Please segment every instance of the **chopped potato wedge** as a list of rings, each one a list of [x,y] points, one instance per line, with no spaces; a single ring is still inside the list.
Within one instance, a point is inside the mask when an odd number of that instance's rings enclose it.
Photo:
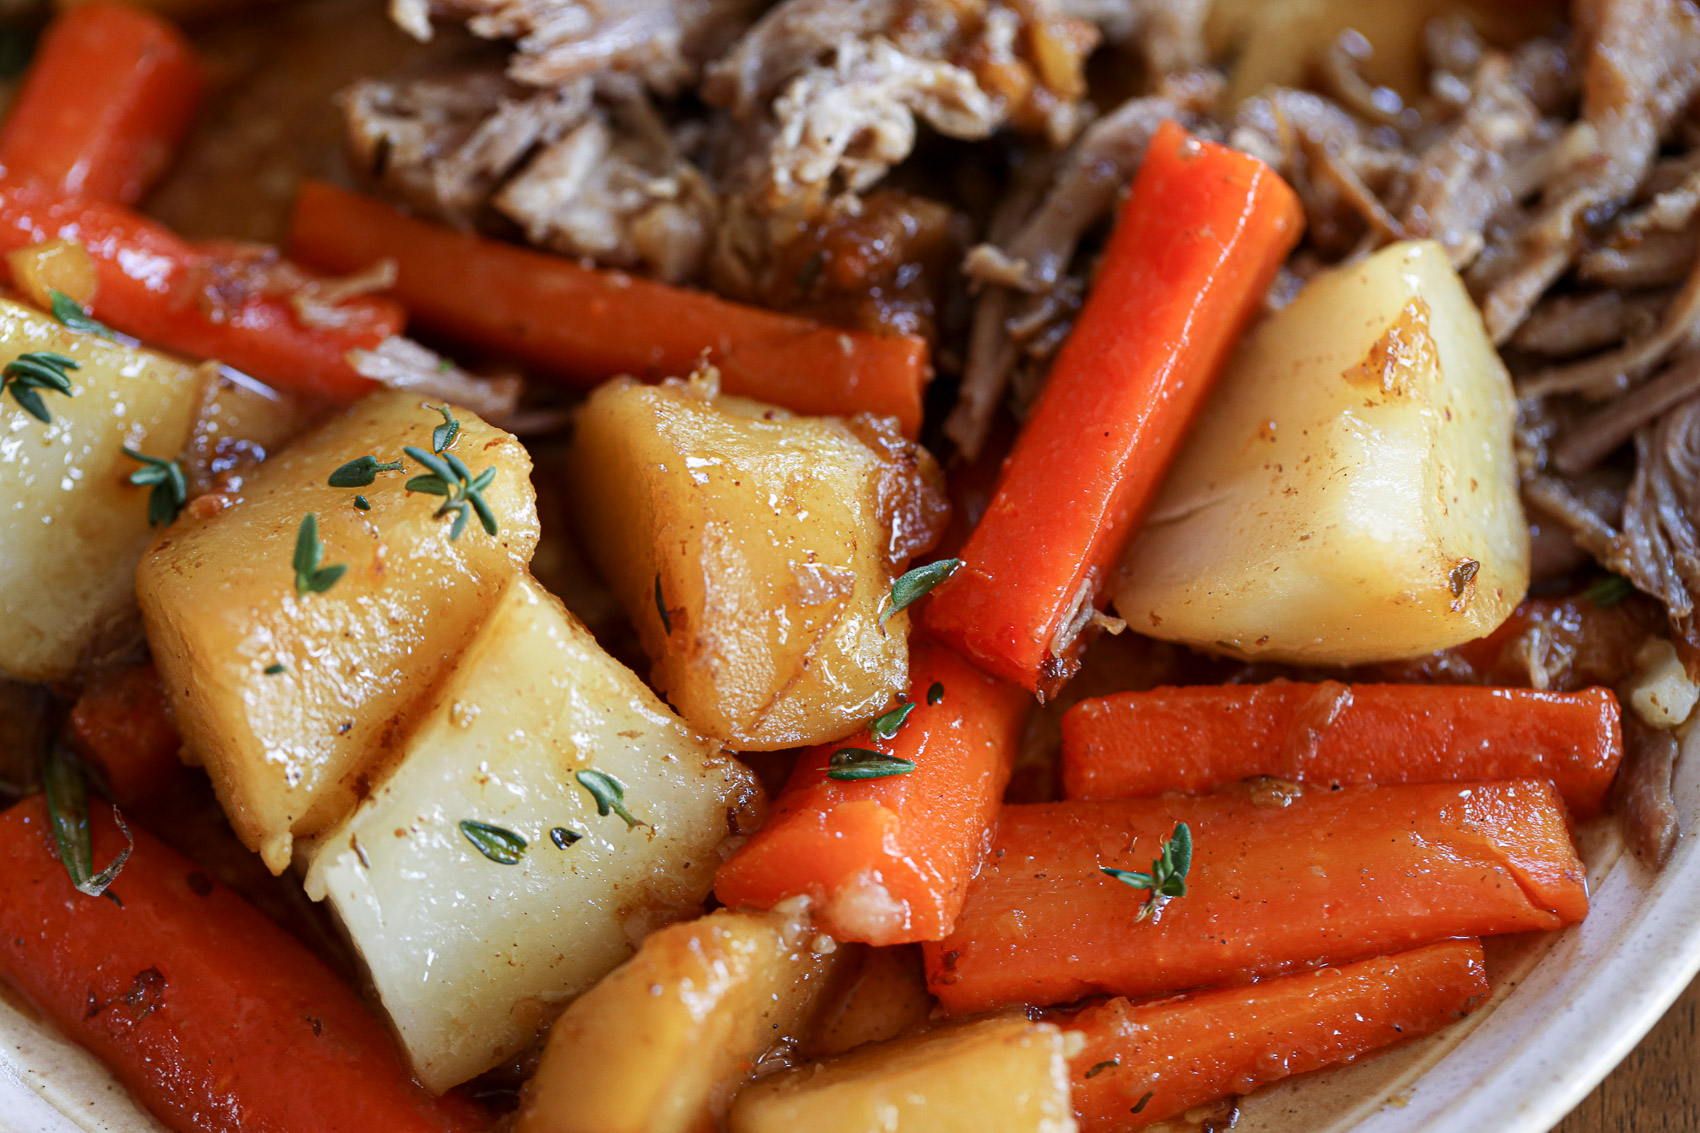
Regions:
[[[608,656],[560,603],[526,578],[510,584],[498,606],[425,707],[396,770],[351,817],[316,844],[306,883],[310,895],[330,901],[364,960],[419,1080],[439,1093],[528,1048],[557,1008],[625,961],[648,929],[696,914],[710,889],[721,840],[758,823],[763,796],[753,774],[713,743],[694,735],[628,670]],[[614,810],[602,814],[579,773],[609,775],[622,786],[633,827]]]
[[[713,1127],[768,1050],[793,1045],[845,949],[836,949],[796,917],[722,910],[692,922],[670,926],[648,937],[636,955],[573,1003],[552,1028],[539,1068],[528,1086],[516,1133],[689,1133]]]
[[[1511,434],[1515,409],[1509,378],[1466,291],[1437,243],[1398,243],[1354,265],[1315,277],[1295,301],[1253,330],[1219,383],[1124,562],[1114,591],[1117,612],[1140,632],[1242,657],[1322,664],[1353,664],[1413,657],[1481,637],[1499,625],[1522,598],[1529,583],[1529,536],[1520,505]]]
[[[711,380],[648,386],[618,380],[596,390],[579,414],[570,461],[589,549],[641,634],[658,685],[692,726],[745,750],[771,750],[831,740],[851,731],[907,688],[907,614],[900,613],[879,626],[880,604],[910,558],[936,542],[946,509],[933,459],[884,421],[800,417],[767,405],[715,394]]]
[[[1077,1128],[1071,1110],[1064,1035],[1052,1024],[1030,1022],[1023,1016],[1003,1016],[935,1030],[762,1078],[739,1094],[730,1116],[731,1133],[864,1133],[869,1130],[898,1133],[1072,1133]]]
[[[289,864],[293,838],[311,835],[344,818],[391,758],[410,714],[481,624],[507,583],[521,574],[538,538],[528,456],[518,440],[459,409],[460,433],[452,448],[476,473],[493,466],[496,479],[483,493],[500,526],[493,539],[475,521],[454,541],[447,519],[432,518],[440,499],[403,489],[418,467],[379,473],[370,487],[331,488],[326,478],[343,464],[364,455],[398,461],[404,443],[430,450],[433,427],[443,421],[416,396],[378,393],[341,413],[254,470],[242,488],[243,502],[198,520],[188,513],[148,551],[136,574],[136,587],[154,653],[190,754],[205,763],[237,834],[278,873]],[[298,594],[293,564],[300,524],[315,513],[326,567],[347,564],[348,571],[325,592]],[[370,511],[354,507],[357,492],[370,503]]]
[[[208,492],[210,498],[197,505],[197,509],[228,506],[239,501],[256,465],[301,435],[315,419],[314,410],[302,401],[244,377],[234,378],[218,373],[215,365],[209,371],[204,398],[184,454],[183,464],[191,498]]]
[[[111,645],[127,644],[135,626],[133,593],[135,565],[153,537],[148,526],[149,488],[130,485],[128,476],[143,466],[123,453],[124,447],[165,459],[175,458],[186,443],[202,399],[203,377],[195,368],[152,352],[71,331],[46,314],[0,300],[0,366],[26,352],[50,352],[74,359],[80,368],[68,372],[74,396],[39,390],[50,424],[28,414],[9,391],[0,398],[0,671],[25,680],[54,680],[69,677],[81,661]]]

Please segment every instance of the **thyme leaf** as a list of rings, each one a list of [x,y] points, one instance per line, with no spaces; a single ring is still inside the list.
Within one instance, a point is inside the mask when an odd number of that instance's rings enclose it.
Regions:
[[[396,471],[405,468],[403,461],[382,462],[372,455],[363,455],[340,466],[329,475],[328,485],[335,488],[352,488],[369,486],[375,482],[377,473],[381,471]]]
[[[1589,587],[1584,592],[1584,597],[1591,601],[1596,608],[1608,608],[1624,601],[1635,592],[1635,587],[1628,579],[1620,575],[1612,574]]]
[[[891,740],[903,726],[917,705],[913,702],[906,702],[879,716],[869,726],[869,732],[878,739]]]
[[[928,690],[926,699],[929,706],[934,706],[943,701],[945,690],[943,682],[934,681]]]
[[[308,513],[302,520],[298,530],[293,560],[297,596],[328,591],[346,572],[347,564],[322,566],[323,548],[319,535],[316,514]]]
[[[847,747],[836,750],[829,759],[827,778],[840,781],[855,781],[880,778],[911,773],[916,765],[911,761],[891,756],[875,750]]]
[[[882,626],[891,617],[924,596],[953,574],[961,565],[961,559],[953,558],[938,561],[912,569],[893,581],[884,611],[880,615],[879,621]]]
[[[458,825],[466,839],[487,858],[499,864],[510,865],[518,864],[527,848],[527,841],[517,833],[502,827],[476,820],[461,820]]]
[[[443,424],[436,426],[432,434],[432,446],[435,453],[443,453],[453,445],[460,431],[460,423],[452,416],[448,404],[431,407],[443,416]]]
[[[89,315],[83,305],[60,290],[50,290],[51,312],[55,319],[70,330],[93,334],[100,337],[111,339],[115,337],[110,328]]]
[[[112,814],[128,844],[107,867],[97,872],[93,868],[92,832],[89,819],[86,788],[81,771],[57,747],[49,753],[43,769],[43,780],[57,854],[76,890],[90,897],[103,896],[127,863],[135,840],[115,807]]]
[[[628,830],[642,824],[625,806],[625,786],[611,775],[594,769],[577,771],[576,779],[590,793],[596,804],[599,816],[607,816],[611,813],[616,814],[626,822]]]
[[[552,842],[560,849],[566,849],[581,839],[584,835],[568,828],[558,826],[550,829],[549,833]]]

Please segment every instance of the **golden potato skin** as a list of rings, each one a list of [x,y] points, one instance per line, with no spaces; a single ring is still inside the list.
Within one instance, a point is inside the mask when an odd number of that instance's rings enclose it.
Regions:
[[[148,488],[128,484],[127,476],[142,466],[122,453],[125,445],[152,456],[174,459],[187,441],[202,397],[203,377],[196,368],[155,353],[72,332],[47,315],[15,303],[0,301],[0,367],[28,352],[52,352],[75,359],[81,368],[69,372],[74,396],[41,391],[53,423],[46,425],[24,411],[9,393],[0,398],[0,671],[17,678],[41,681],[67,678],[91,652],[98,652],[134,622],[132,591],[135,565],[153,537],[148,525]]]
[[[745,1089],[735,1101],[728,1124],[731,1133],[862,1133],[876,1129],[888,1133],[1074,1133],[1063,1035],[1054,1024],[1029,1022],[1023,1015],[1004,1015],[946,1027],[861,1049],[833,1059],[766,1076]]]
[[[691,725],[742,750],[773,750],[839,738],[888,704],[907,684],[907,615],[899,613],[880,627],[877,616],[892,579],[938,538],[947,511],[933,459],[881,421],[799,417],[763,404],[719,395],[709,381],[649,386],[618,380],[596,390],[579,413],[569,463],[587,546],[640,633],[657,684]]]
[[[698,915],[711,886],[722,840],[760,825],[765,799],[752,772],[714,743],[692,732],[628,669],[608,656],[558,600],[524,577],[513,582],[417,716],[396,767],[350,817],[315,841],[305,883],[309,896],[328,899],[363,959],[416,1076],[430,1089],[443,1091],[527,1050],[560,1005],[590,988],[628,958],[649,929]],[[519,861],[493,861],[473,846],[460,823],[488,823],[527,840]],[[600,814],[594,797],[575,776],[593,770],[618,780],[637,825],[629,827],[617,813]]]
[[[330,488],[326,479],[339,466],[364,454],[399,460],[404,443],[430,450],[432,428],[442,420],[415,395],[385,393],[365,398],[255,469],[238,504],[198,519],[188,513],[147,552],[136,573],[136,586],[150,642],[191,756],[205,763],[234,829],[278,873],[289,864],[293,838],[312,834],[345,817],[392,755],[408,714],[452,663],[508,581],[521,574],[538,538],[528,455],[515,438],[458,409],[462,430],[452,450],[477,473],[493,465],[499,472],[485,495],[501,526],[494,539],[472,522],[458,541],[450,541],[448,520],[433,518],[437,497],[407,492],[402,485],[420,469],[380,473],[374,485],[358,489]],[[307,513],[317,514],[325,564],[348,564],[346,574],[328,592],[297,595],[292,564],[299,524]],[[371,503],[369,512],[353,506],[357,491]]]
[[[1509,615],[1529,587],[1529,541],[1511,436],[1515,407],[1510,380],[1465,289],[1437,243],[1405,242],[1315,277],[1293,303],[1252,330],[1213,392],[1112,585],[1117,613],[1141,633],[1245,658],[1334,665],[1412,658],[1487,635]]]
[[[721,910],[696,921],[670,926],[648,937],[636,955],[573,1003],[554,1025],[537,1072],[527,1087],[516,1133],[688,1133],[711,1128],[767,1050],[796,1039],[844,950],[818,955],[811,947],[817,935],[803,922],[780,913],[759,914]]]

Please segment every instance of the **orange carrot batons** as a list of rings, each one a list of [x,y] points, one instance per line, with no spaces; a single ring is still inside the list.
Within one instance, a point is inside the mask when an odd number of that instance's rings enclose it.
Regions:
[[[1400,954],[1143,1004],[1117,999],[1085,1009],[1063,1024],[1086,1041],[1069,1063],[1073,1103],[1082,1133],[1115,1133],[1172,1117],[1217,1098],[1242,1093],[1284,1077],[1319,1069],[1398,1042],[1432,1033],[1471,1011],[1490,992],[1479,940],[1447,940]]]
[[[814,897],[816,922],[837,940],[890,944],[939,939],[950,931],[986,844],[988,830],[1010,772],[1028,698],[1020,690],[989,677],[941,645],[918,642],[912,647],[910,702],[915,705],[893,739],[877,742],[864,734],[812,749],[802,755],[764,827],[718,870],[715,893],[725,905],[768,907],[799,893]],[[914,764],[908,773],[851,781],[828,778],[831,756],[844,747],[876,748],[882,753]]]
[[[98,770],[112,798],[123,806],[139,802],[172,785],[183,769],[178,755],[182,744],[159,674],[151,663],[109,669],[95,676],[85,687],[69,715],[69,740],[80,756]]]
[[[897,417],[906,436],[915,437],[920,425],[922,392],[928,375],[926,343],[913,336],[883,337],[847,331],[618,272],[589,269],[571,260],[463,233],[405,216],[380,202],[316,181],[303,185],[292,221],[291,253],[313,266],[328,271],[359,271],[387,258],[399,265],[393,292],[418,322],[446,338],[511,356],[544,376],[586,388],[620,374],[652,379],[689,374],[704,356],[719,368],[723,391],[780,405],[804,414],[850,416],[862,412]]]
[[[1005,464],[995,497],[963,550],[964,567],[935,594],[928,626],[991,672],[1034,691],[1049,693],[1077,669],[1079,611],[1093,600],[1150,500],[1228,353],[1303,228],[1297,196],[1268,166],[1238,151],[1194,139],[1171,120],[1159,128],[1117,222],[1085,307],[1050,371],[1045,388]]]
[[[1097,994],[1145,997],[1396,952],[1442,939],[1556,928],[1580,919],[1588,911],[1585,882],[1558,797],[1548,782],[1522,780],[1464,785],[1443,784],[1299,789],[1295,795],[1235,787],[1212,795],[1005,806],[992,848],[948,939],[925,946],[930,987],[951,1014],[1018,1004],[1052,1004]],[[1156,916],[1140,917],[1148,894],[1102,873],[1103,868],[1143,870],[1180,821],[1189,825],[1193,850],[1186,895],[1169,900]]]
[[[170,164],[200,102],[205,82],[190,44],[172,24],[138,7],[95,0],[75,5],[56,18],[43,35],[34,60],[0,130],[0,166],[11,172],[36,176],[68,195],[131,204],[141,199]]]
[[[1082,701],[1063,716],[1062,763],[1067,798],[1133,798],[1173,791],[1203,792],[1246,777],[1267,776],[1319,784],[1409,783],[1528,778],[1550,778],[1578,820],[1599,814],[1623,753],[1619,705],[1606,688],[1565,694],[1527,689],[1404,684],[1272,683],[1259,685],[1166,687]]]
[[[132,854],[103,899],[77,893],[55,852],[47,808],[39,795],[0,814],[0,978],[28,998],[67,1035],[101,1058],[138,1100],[176,1133],[468,1133],[481,1127],[480,1116],[463,1102],[433,1099],[410,1079],[387,1032],[351,989],[288,934],[150,835],[137,830]],[[95,802],[90,809],[95,863],[105,866],[125,845],[107,806]]]

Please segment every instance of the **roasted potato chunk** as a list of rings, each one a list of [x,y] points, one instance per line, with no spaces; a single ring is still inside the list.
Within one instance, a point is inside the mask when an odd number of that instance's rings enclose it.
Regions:
[[[1073,1133],[1076,1127],[1072,1116],[1063,1035],[1053,1024],[1029,1022],[1024,1016],[1002,1016],[940,1029],[862,1049],[837,1058],[764,1077],[740,1093],[730,1114],[731,1133],[862,1133],[875,1129],[890,1133]]]
[[[879,613],[892,579],[939,537],[946,509],[934,460],[883,420],[800,417],[763,404],[718,394],[709,380],[651,386],[618,380],[596,390],[579,414],[569,465],[579,488],[579,516],[591,553],[637,627],[654,666],[653,679],[688,722],[741,750],[770,750],[835,739],[885,706],[907,687],[907,614],[899,613],[880,626]]]
[[[1355,664],[1410,658],[1487,635],[1511,613],[1529,584],[1529,532],[1520,505],[1512,436],[1514,399],[1508,375],[1483,328],[1481,317],[1438,244],[1405,242],[1314,278],[1296,300],[1253,331],[1220,381],[1123,564],[1114,591],[1117,612],[1141,633],[1248,658],[1323,664]]]
[[[128,475],[143,466],[123,453],[123,447],[164,459],[176,458],[189,438],[205,385],[201,371],[161,355],[71,331],[47,315],[14,303],[0,301],[0,367],[27,353],[49,352],[73,359],[79,368],[68,371],[73,396],[47,390],[36,391],[52,420],[46,424],[28,413],[10,391],[0,397],[0,672],[19,678],[43,681],[67,678],[88,655],[125,640],[125,623],[134,626],[133,580],[136,563],[153,537],[149,529],[149,488],[129,484]]]
[[[412,711],[466,645],[508,583],[522,573],[538,538],[528,456],[518,440],[459,409],[460,433],[452,448],[476,473],[493,466],[497,476],[482,494],[500,525],[493,538],[474,521],[456,541],[447,518],[434,518],[439,498],[403,488],[419,467],[378,473],[370,487],[333,489],[326,480],[339,466],[364,455],[400,461],[404,443],[430,450],[432,429],[443,421],[415,395],[379,393],[341,413],[253,471],[238,503],[199,520],[187,514],[149,550],[136,573],[136,586],[150,641],[190,754],[205,763],[236,832],[279,873],[289,863],[293,838],[313,834],[344,818],[394,756]],[[293,564],[303,517],[316,515],[325,566],[347,564],[347,573],[325,592],[298,593]],[[370,503],[369,511],[354,506],[357,492]]]
[[[404,741],[401,763],[355,813],[316,844],[306,882],[309,895],[330,901],[365,962],[418,1079],[439,1093],[526,1049],[557,1008],[625,961],[648,928],[695,915],[710,889],[720,841],[758,823],[763,796],[750,770],[686,728],[632,673],[608,656],[560,603],[526,578],[510,584],[496,609],[426,704],[416,730]],[[618,785],[630,822],[592,791],[609,789],[605,776]],[[611,1048],[633,1041],[628,1031]]]
[[[781,912],[757,914],[720,910],[702,919],[665,928],[646,939],[636,955],[573,1003],[553,1026],[540,1065],[527,1088],[517,1133],[689,1133],[713,1127],[767,1050],[796,1041],[841,955],[802,921]]]

